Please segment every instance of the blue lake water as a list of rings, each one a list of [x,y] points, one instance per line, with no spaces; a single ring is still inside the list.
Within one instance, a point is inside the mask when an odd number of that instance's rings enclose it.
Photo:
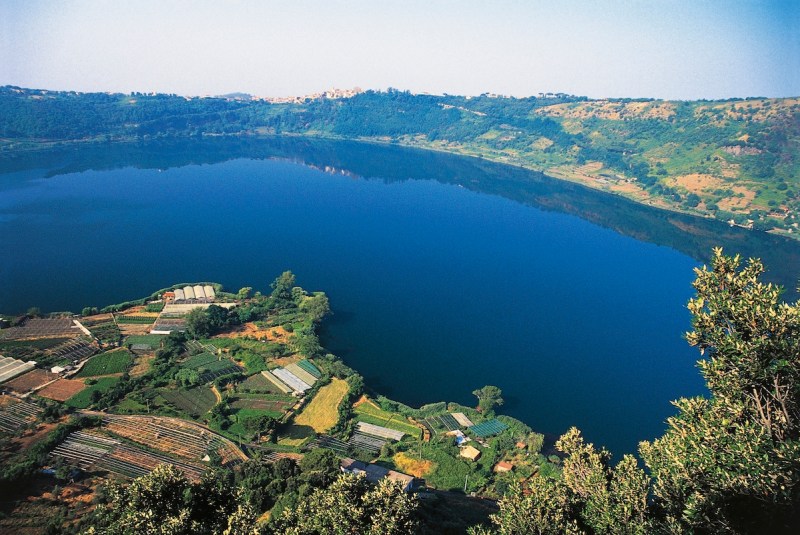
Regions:
[[[323,344],[364,375],[369,387],[412,406],[442,400],[474,404],[471,391],[488,383],[500,386],[507,401],[501,412],[520,418],[539,431],[558,434],[575,424],[590,441],[610,447],[618,456],[662,432],[674,398],[704,393],[702,382],[694,364],[699,355],[681,337],[690,326],[685,304],[692,294],[693,270],[716,243],[780,264],[772,278],[790,285],[789,274],[800,265],[796,243],[641,207],[620,199],[518,170],[474,160],[396,148],[303,141],[263,141],[177,142],[131,147],[91,147],[22,155],[0,161],[0,309],[10,314],[36,305],[47,311],[79,309],[137,298],[173,283],[213,279],[233,291],[247,285],[264,291],[281,271],[291,268],[303,288],[328,292],[335,313],[322,328]]]

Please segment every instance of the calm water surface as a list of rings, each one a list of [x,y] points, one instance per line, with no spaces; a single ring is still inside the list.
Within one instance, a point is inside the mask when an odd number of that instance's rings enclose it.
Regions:
[[[491,383],[504,390],[504,410],[542,432],[559,433],[576,424],[590,440],[620,453],[635,451],[637,441],[658,436],[672,410],[669,400],[704,392],[694,363],[698,356],[681,338],[690,325],[685,305],[692,292],[693,270],[717,239],[728,246],[773,255],[782,266],[800,259],[794,245],[755,239],[703,221],[645,209],[615,198],[531,174],[478,161],[394,148],[279,140],[270,142],[190,143],[62,150],[4,160],[0,183],[0,309],[13,313],[34,305],[46,310],[73,310],[136,298],[176,282],[214,280],[234,291],[245,285],[268,291],[269,282],[284,269],[292,269],[305,289],[327,291],[335,312],[323,328],[323,343],[364,375],[369,386],[411,406],[445,399],[473,405],[472,390]]]

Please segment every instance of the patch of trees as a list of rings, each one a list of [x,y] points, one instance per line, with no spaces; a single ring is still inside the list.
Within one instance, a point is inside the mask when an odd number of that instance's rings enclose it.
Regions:
[[[711,395],[675,401],[679,414],[668,419],[668,429],[662,438],[640,444],[640,452],[649,472],[642,470],[633,456],[627,455],[614,466],[609,453],[585,443],[578,430],[573,428],[556,443],[565,456],[562,478],[534,477],[524,490],[517,488],[502,500],[492,529],[476,528],[472,534],[553,533],[793,533],[800,524],[800,306],[782,302],[780,288],[759,281],[764,269],[759,260],[751,260],[742,268],[739,257],[727,257],[717,248],[710,268],[697,269],[694,287],[698,295],[689,302],[693,328],[686,339],[705,356],[698,364]]]

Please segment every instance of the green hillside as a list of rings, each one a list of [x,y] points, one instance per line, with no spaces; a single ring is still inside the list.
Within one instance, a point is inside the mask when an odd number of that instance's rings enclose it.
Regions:
[[[318,99],[299,104],[272,104],[266,101],[162,95],[56,92],[6,87],[0,89],[0,153],[65,141],[99,142],[210,135],[304,135],[400,144],[480,157],[536,170],[663,208],[702,215],[748,227],[798,235],[800,200],[800,99],[735,99],[723,101],[594,100],[562,94],[550,94],[518,99],[486,95],[476,97],[419,95],[393,90],[385,92],[368,91],[347,99]]]

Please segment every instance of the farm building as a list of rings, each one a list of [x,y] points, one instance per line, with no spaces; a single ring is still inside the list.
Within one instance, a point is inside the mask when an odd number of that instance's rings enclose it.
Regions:
[[[175,289],[173,293],[174,293],[174,301],[178,302],[181,301],[185,301],[186,297],[185,297],[183,289]]]
[[[462,413],[458,412],[453,412],[455,413],[450,413],[460,426],[467,427],[472,427],[474,424],[467,416]]]
[[[301,394],[310,389],[312,387],[284,368],[277,368],[270,371],[278,378],[294,390],[296,394]]]
[[[162,298],[165,303],[169,303],[175,301],[176,297],[176,295],[174,291],[166,291],[162,296]]]
[[[358,431],[374,436],[391,440],[397,441],[401,440],[405,434],[401,431],[396,430],[364,422],[358,422],[357,427]]]
[[[495,473],[509,472],[513,470],[513,464],[510,463],[505,461],[500,461],[495,465],[493,469]]]
[[[214,288],[213,287],[209,285],[205,285],[203,288],[205,293],[206,299],[210,301],[213,301],[216,297]]]
[[[479,437],[484,438],[498,434],[508,428],[507,425],[496,419],[492,419],[470,427],[469,430]]]
[[[36,363],[32,361],[28,362],[24,362],[10,357],[0,357],[0,382],[4,382],[24,373],[34,368]]]
[[[459,454],[460,456],[465,458],[471,461],[476,461],[480,458],[481,454],[480,450],[468,445],[461,448]]]
[[[188,285],[183,288],[184,297],[187,300],[195,299],[195,295],[193,287]]]
[[[196,299],[205,299],[206,296],[205,293],[203,286],[198,285],[194,285],[193,289],[195,296]]]
[[[404,492],[408,492],[412,489],[414,480],[413,476],[385,468],[375,464],[369,464],[349,458],[343,458],[340,464],[340,468],[343,473],[364,474],[367,480],[376,485],[380,481],[385,478],[400,484]]]

